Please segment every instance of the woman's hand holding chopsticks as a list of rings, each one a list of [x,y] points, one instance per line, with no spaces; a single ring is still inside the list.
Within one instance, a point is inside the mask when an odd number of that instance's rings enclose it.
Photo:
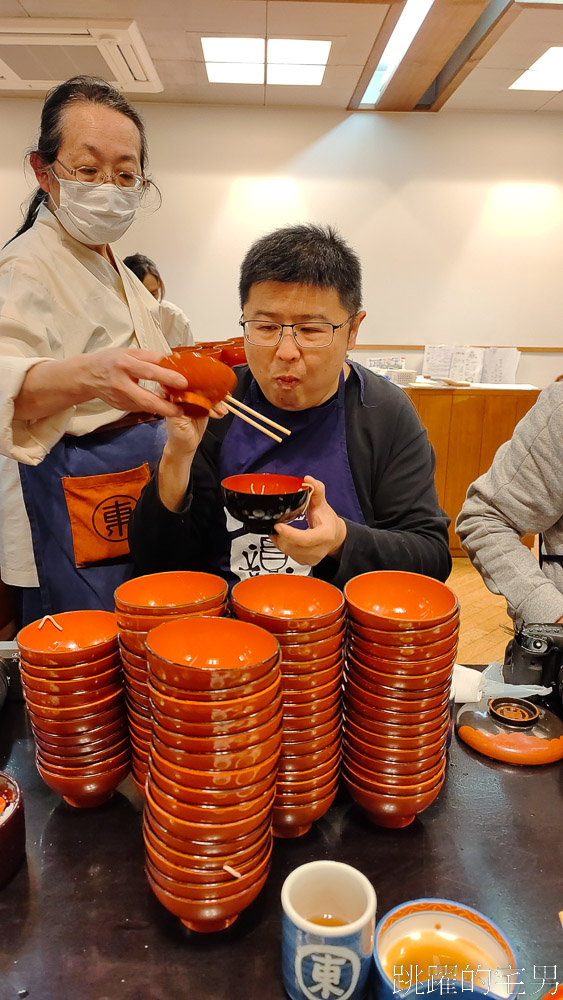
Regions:
[[[308,475],[304,477],[304,483],[309,483],[314,487],[307,510],[309,528],[304,530],[285,524],[277,524],[272,539],[278,549],[302,565],[315,566],[327,556],[338,558],[346,537],[346,523],[336,513],[326,500],[324,484]]]

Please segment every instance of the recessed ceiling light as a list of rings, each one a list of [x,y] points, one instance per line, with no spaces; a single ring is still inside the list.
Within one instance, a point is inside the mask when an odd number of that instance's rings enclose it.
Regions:
[[[264,64],[254,63],[208,62],[205,64],[209,83],[264,84]]]
[[[287,39],[268,39],[267,50],[267,57],[268,63],[283,64],[312,65],[326,65],[331,47],[331,41]]]
[[[383,91],[396,71],[435,0],[407,0],[402,12],[383,52],[378,65],[361,100],[360,106],[376,104]]]
[[[546,91],[558,92],[563,90],[563,47],[554,47],[549,48],[542,56],[511,85],[509,89],[519,90]]]
[[[261,38],[239,38],[213,37],[205,38],[201,37],[201,41],[205,62],[242,63],[265,63],[265,40]]]
[[[269,62],[267,66],[267,85],[321,86],[325,70],[325,65],[291,65],[274,64]]]
[[[264,84],[266,47],[266,40],[262,38],[246,38],[202,37],[201,41],[209,83]],[[267,84],[272,85],[319,86],[322,82],[331,46],[331,41],[291,39],[273,39],[268,41]]]

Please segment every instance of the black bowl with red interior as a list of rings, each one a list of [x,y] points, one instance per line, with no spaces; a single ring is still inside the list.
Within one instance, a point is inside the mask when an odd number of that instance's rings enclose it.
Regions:
[[[299,477],[280,474],[254,473],[230,476],[222,481],[222,491],[225,507],[232,517],[241,522],[247,531],[260,534],[273,534],[275,524],[290,522],[306,512],[313,486],[304,483]]]
[[[20,787],[16,780],[4,772],[0,772],[0,887],[6,883],[15,873],[20,866],[25,856],[25,825],[23,799]]]

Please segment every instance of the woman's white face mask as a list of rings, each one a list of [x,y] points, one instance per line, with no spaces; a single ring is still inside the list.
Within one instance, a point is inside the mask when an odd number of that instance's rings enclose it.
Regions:
[[[54,214],[64,228],[73,238],[86,245],[99,246],[114,242],[123,236],[134,220],[140,201],[141,191],[129,188],[120,188],[111,182],[98,185],[87,185],[63,179],[56,175],[60,188],[60,205],[54,207]]]

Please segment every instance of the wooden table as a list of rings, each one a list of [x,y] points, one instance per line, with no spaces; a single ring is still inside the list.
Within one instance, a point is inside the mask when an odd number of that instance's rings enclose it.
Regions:
[[[518,768],[488,760],[453,739],[442,792],[432,806],[404,830],[386,830],[371,825],[343,789],[325,817],[301,840],[275,841],[271,873],[259,897],[226,932],[209,936],[190,933],[154,898],[144,874],[140,798],[128,778],[109,804],[96,810],[73,810],[43,783],[35,768],[33,743],[22,703],[11,702],[0,713],[0,768],[18,778],[23,790],[27,827],[27,863],[0,892],[0,1000],[221,1000],[284,1000],[280,971],[281,885],[290,870],[312,859],[333,858],[355,866],[364,872],[376,888],[378,918],[400,902],[424,896],[454,899],[476,907],[501,925],[518,950],[527,999],[540,1000],[556,977],[563,980],[563,936],[557,913],[562,907],[560,864],[563,823],[563,771],[560,764]]]

